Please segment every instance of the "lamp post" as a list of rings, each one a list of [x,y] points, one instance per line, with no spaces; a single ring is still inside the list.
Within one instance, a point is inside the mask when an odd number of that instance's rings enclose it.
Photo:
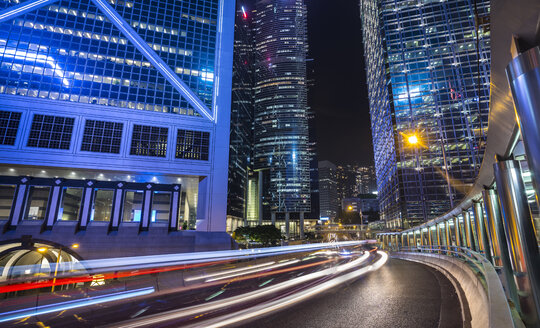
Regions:
[[[51,288],[51,292],[54,292],[55,288],[56,279],[58,271],[58,269],[62,252],[62,249],[63,251],[65,247],[61,246],[60,245],[58,255],[56,261],[55,269],[54,273],[52,286]],[[79,244],[74,244],[70,247],[75,249],[79,247]]]

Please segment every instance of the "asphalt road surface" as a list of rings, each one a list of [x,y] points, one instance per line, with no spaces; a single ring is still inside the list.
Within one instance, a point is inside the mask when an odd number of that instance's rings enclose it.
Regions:
[[[354,282],[308,300],[282,311],[273,313],[263,318],[246,323],[239,327],[262,328],[311,328],[386,327],[413,328],[436,327],[443,328],[463,327],[460,303],[453,285],[443,274],[425,265],[397,259],[390,259],[382,268],[365,276]]]

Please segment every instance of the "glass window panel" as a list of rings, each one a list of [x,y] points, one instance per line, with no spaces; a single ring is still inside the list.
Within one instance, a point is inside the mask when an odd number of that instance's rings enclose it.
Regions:
[[[16,186],[14,185],[0,185],[0,220],[5,220],[9,219],[9,217],[11,209],[16,188]]]
[[[99,221],[110,221],[111,217],[112,207],[113,202],[114,190],[106,189],[95,189],[94,194],[94,202],[90,220]]]
[[[51,188],[48,186],[30,186],[27,201],[25,219],[30,220],[44,220]]]
[[[171,198],[171,192],[159,191],[155,191],[153,197],[152,203],[151,222],[168,222],[170,214]]]
[[[63,220],[74,221],[78,220],[81,207],[82,196],[83,192],[83,188],[64,187],[62,191],[62,199],[61,206],[58,213],[58,220]]]
[[[123,219],[124,222],[140,222],[142,215],[142,208],[144,192],[142,191],[126,191],[125,194],[124,204]]]

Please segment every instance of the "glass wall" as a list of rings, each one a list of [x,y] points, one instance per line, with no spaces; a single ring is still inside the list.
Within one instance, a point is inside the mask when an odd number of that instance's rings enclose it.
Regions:
[[[58,220],[65,220],[74,221],[78,220],[80,211],[83,192],[83,188],[64,187],[62,191],[62,197],[61,206],[58,213]]]
[[[48,202],[50,194],[51,187],[47,186],[30,186],[26,206],[26,212],[24,218],[27,220],[43,220],[45,217]]]
[[[171,192],[163,191],[154,191],[152,203],[152,207],[151,220],[153,222],[168,222],[170,214],[171,202]]]
[[[142,203],[143,205],[144,192],[139,190],[133,191],[125,191],[123,219],[124,222],[140,222],[142,215]]]
[[[12,185],[0,185],[0,220],[5,220],[9,219],[11,209],[16,188],[16,186]]]
[[[99,221],[110,221],[114,194],[114,190],[106,189],[94,189],[94,202],[90,220]]]

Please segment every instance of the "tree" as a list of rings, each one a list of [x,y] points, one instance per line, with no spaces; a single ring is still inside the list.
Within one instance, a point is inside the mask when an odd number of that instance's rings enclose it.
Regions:
[[[233,238],[239,242],[253,242],[260,243],[264,246],[276,245],[278,241],[282,238],[280,230],[273,225],[257,225],[259,226],[252,227],[246,226],[237,228],[233,234]]]

